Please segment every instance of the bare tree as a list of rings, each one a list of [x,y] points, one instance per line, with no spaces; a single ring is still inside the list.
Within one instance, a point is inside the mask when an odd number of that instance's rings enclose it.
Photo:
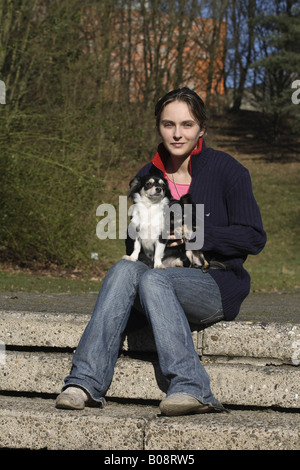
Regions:
[[[1,26],[0,39],[0,77],[6,83],[7,99],[11,104],[18,105],[27,90],[27,86],[31,71],[34,61],[34,57],[28,54],[28,44],[30,40],[30,36],[34,25],[33,20],[37,18],[37,0],[28,0],[28,2],[23,2],[20,0],[0,0],[0,22]]]
[[[207,45],[207,50],[209,58],[208,67],[207,79],[206,86],[206,103],[209,107],[211,103],[211,98],[213,87],[213,83],[216,73],[216,64],[220,63],[220,58],[224,59],[222,58],[222,49],[220,46],[220,40],[225,38],[221,36],[222,32],[223,21],[228,4],[228,0],[213,0],[211,3],[211,12],[212,22],[211,33],[209,36],[209,41]],[[222,76],[223,71],[217,75]],[[222,67],[223,65],[223,61],[221,61]]]
[[[231,72],[231,78],[233,82],[233,103],[232,110],[237,111],[240,109],[249,69],[254,57],[255,24],[254,20],[257,14],[257,0],[229,0],[229,6],[226,18],[227,20],[229,38],[228,59],[228,68]]]

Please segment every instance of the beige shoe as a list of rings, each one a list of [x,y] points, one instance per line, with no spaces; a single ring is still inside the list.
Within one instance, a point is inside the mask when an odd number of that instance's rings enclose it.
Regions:
[[[200,403],[197,399],[192,396],[186,394],[180,393],[174,393],[168,397],[164,398],[159,405],[160,411],[164,414],[168,416],[177,416],[194,413],[195,414],[204,413],[209,411],[214,408],[210,405]]]
[[[73,409],[80,410],[84,409],[86,400],[87,402],[87,397],[83,390],[79,388],[75,387],[69,387],[59,395],[57,396],[56,401],[56,408],[63,409]]]

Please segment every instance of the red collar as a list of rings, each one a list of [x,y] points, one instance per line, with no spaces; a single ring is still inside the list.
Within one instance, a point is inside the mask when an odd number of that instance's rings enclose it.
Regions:
[[[154,157],[153,156],[152,162],[157,168],[163,172],[164,176],[166,175],[165,169],[165,165],[166,161],[169,156],[169,153],[161,142],[158,147],[157,152]],[[191,156],[200,153],[202,149],[203,140],[202,136],[198,142],[198,146],[191,152]],[[190,172],[191,170],[191,158],[190,160]]]

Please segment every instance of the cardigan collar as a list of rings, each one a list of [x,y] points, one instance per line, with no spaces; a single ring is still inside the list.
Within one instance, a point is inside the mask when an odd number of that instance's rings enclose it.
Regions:
[[[205,152],[206,148],[203,138],[201,137],[198,142],[198,146],[191,153],[189,165],[190,165],[190,169],[191,177],[193,174],[193,169],[198,170],[204,166],[206,162],[207,158],[207,152]],[[163,173],[164,177],[166,176],[165,166],[167,158],[169,157],[169,153],[166,149],[162,142],[160,143],[157,149],[157,153],[155,155],[152,160],[152,164],[157,168]]]

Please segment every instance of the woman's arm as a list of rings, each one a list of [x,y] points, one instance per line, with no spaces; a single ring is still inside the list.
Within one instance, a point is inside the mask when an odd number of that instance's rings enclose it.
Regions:
[[[264,248],[266,241],[266,234],[264,230],[259,209],[254,197],[249,172],[245,171],[235,184],[228,192],[226,196],[226,201],[229,224],[228,226],[213,226],[205,217],[204,226],[204,240],[203,251],[213,251],[229,257],[243,256],[249,254],[257,254]]]

